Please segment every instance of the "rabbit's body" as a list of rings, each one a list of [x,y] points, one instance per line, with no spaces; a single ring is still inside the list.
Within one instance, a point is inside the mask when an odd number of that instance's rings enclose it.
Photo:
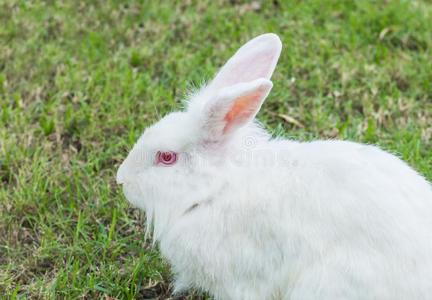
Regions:
[[[306,143],[283,141],[270,141],[246,152],[273,157],[274,168],[269,158],[262,168],[259,163],[246,167],[238,160],[225,167],[227,172],[223,174],[216,173],[200,174],[202,180],[208,182],[204,189],[213,191],[208,200],[181,216],[161,239],[161,253],[169,259],[178,278],[179,288],[194,286],[211,291],[219,299],[426,299],[432,294],[432,247],[430,235],[432,226],[431,190],[429,184],[399,159],[373,146],[337,141],[321,141]],[[244,155],[245,164],[251,163]],[[240,147],[235,151],[246,151]]]
[[[175,289],[198,288],[208,291],[217,299],[288,299],[292,300],[327,299],[430,299],[432,292],[432,189],[430,184],[400,159],[373,146],[341,141],[320,141],[304,143],[271,138],[252,120],[272,85],[266,79],[271,75],[280,52],[280,41],[273,35],[263,35],[243,46],[210,84],[192,98],[186,111],[169,115],[145,132],[119,170],[117,178],[123,185],[128,200],[146,210],[149,225],[154,224],[154,238],[159,241],[162,254],[169,260],[176,275]],[[176,160],[160,160],[161,153],[175,153]],[[251,60],[259,64],[256,68],[250,69]]]

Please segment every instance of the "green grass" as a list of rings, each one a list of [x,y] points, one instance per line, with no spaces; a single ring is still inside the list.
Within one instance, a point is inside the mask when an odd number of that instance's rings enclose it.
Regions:
[[[400,156],[430,180],[432,175],[432,4],[428,1],[263,1],[251,5],[238,1],[186,1],[176,6],[167,1],[128,2],[112,1],[0,1],[0,296],[6,298],[101,298],[110,297],[122,299],[169,297],[170,269],[143,235],[143,215],[128,205],[114,179],[116,169],[144,128],[166,112],[180,108],[182,98],[189,87],[209,78],[240,45],[261,32],[274,32],[280,35],[285,46],[273,79],[274,88],[258,117],[274,132],[302,140],[317,138],[338,138],[376,144]]]

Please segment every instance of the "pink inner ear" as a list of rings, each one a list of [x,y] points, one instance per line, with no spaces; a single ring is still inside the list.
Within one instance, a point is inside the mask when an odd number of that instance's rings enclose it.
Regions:
[[[233,62],[229,63],[214,80],[213,85],[215,88],[219,88],[231,86],[239,83],[252,81],[258,78],[267,78],[271,75],[273,68],[271,64],[274,58],[275,54],[271,52],[264,52],[260,53],[256,53],[239,58]]]
[[[264,92],[263,88],[260,88],[249,94],[242,96],[238,97],[234,102],[229,111],[225,114],[224,120],[226,123],[223,132],[225,134],[231,130],[234,125],[239,125],[245,123],[254,116],[256,112],[262,98]]]

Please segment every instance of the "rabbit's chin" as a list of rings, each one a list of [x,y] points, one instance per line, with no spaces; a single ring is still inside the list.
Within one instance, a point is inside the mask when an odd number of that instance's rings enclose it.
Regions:
[[[144,200],[139,188],[137,184],[133,183],[126,183],[128,184],[123,184],[123,192],[127,200],[134,206],[140,209],[145,210],[146,208],[144,204]]]
[[[146,216],[146,234],[152,233],[151,234],[154,241],[159,241],[164,234],[168,233],[178,220],[194,212],[203,205],[208,203],[208,201],[201,202],[187,201],[177,201],[176,206],[168,204],[171,197],[168,197],[162,193],[158,193],[158,190],[153,188],[143,191],[143,187],[141,187],[136,183],[128,183],[123,185],[123,191],[126,198],[131,204],[145,212]]]

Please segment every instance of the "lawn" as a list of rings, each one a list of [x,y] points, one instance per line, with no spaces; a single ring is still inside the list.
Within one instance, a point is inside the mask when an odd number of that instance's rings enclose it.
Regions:
[[[161,258],[149,239],[144,239],[143,214],[129,206],[115,182],[116,169],[144,128],[168,112],[182,107],[182,100],[189,89],[207,80],[236,49],[249,39],[264,32],[274,32],[281,36],[284,48],[273,78],[274,88],[258,117],[273,134],[300,140],[323,139],[344,139],[377,144],[401,157],[432,181],[432,3],[425,1],[286,1],[278,0],[247,3],[242,1],[150,1],[32,1],[0,0],[0,298],[61,299],[92,298],[113,299],[168,299],[170,286],[170,268]],[[190,294],[186,299],[201,299],[199,295]]]

